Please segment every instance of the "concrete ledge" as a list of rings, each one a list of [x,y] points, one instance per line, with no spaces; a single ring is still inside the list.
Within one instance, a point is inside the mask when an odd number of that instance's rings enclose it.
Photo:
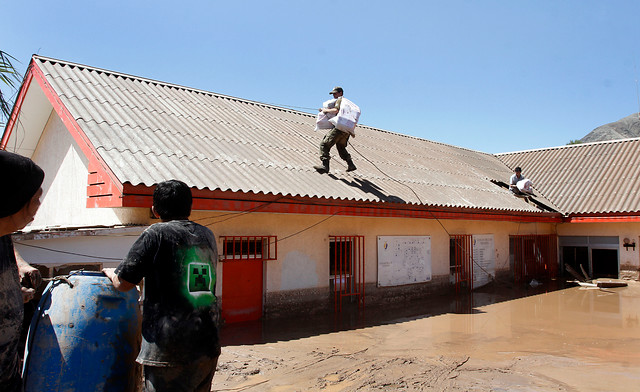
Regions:
[[[366,305],[381,305],[398,303],[421,299],[437,294],[441,294],[453,291],[454,287],[450,282],[449,275],[444,276],[434,276],[430,282],[421,283],[389,287],[379,287],[374,283],[366,285],[365,290],[365,301]]]
[[[333,292],[328,288],[294,290],[267,294],[265,299],[264,312],[264,318],[275,318],[284,316],[325,314],[334,312],[334,303]],[[390,287],[377,287],[377,283],[366,283],[365,288],[365,306],[397,303],[426,298],[435,294],[442,294],[452,291],[455,287],[450,283],[450,279],[448,275],[433,277],[431,282]],[[349,299],[345,298],[342,305],[345,305]],[[351,297],[351,302],[355,303],[355,297]]]
[[[333,311],[333,301],[331,301],[331,294],[329,288],[320,288],[292,290],[266,294],[264,309],[264,317],[271,318],[300,314],[313,315]]]

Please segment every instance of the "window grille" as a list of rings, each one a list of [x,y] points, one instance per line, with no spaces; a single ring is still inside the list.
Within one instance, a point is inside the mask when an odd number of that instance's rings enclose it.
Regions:
[[[342,301],[344,297],[357,298],[359,306],[364,306],[364,273],[365,269],[364,246],[364,236],[330,236],[330,273],[332,281],[334,298],[334,307],[336,311],[342,311]]]
[[[219,236],[222,243],[221,261],[227,261],[248,259],[277,260],[277,236]]]

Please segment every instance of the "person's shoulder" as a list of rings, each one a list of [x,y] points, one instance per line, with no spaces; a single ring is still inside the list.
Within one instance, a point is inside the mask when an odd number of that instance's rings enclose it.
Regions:
[[[193,221],[188,221],[191,226],[195,229],[201,231],[213,232],[208,227]]]
[[[162,235],[162,233],[166,233],[176,231],[177,227],[181,225],[175,223],[178,221],[168,221],[166,222],[158,222],[151,225],[144,230],[142,234],[148,236],[155,236]]]
[[[156,222],[147,227],[143,232],[152,233],[161,231],[167,227],[167,225],[165,225],[169,222]]]
[[[215,241],[215,236],[212,230],[208,227],[192,221],[189,221],[190,228],[189,230],[193,233],[199,236],[207,237],[211,241]]]

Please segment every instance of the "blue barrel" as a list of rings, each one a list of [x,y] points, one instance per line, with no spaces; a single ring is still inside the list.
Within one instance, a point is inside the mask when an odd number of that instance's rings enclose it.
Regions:
[[[31,323],[26,344],[23,371],[25,392],[58,391],[136,391],[141,368],[134,363],[140,344],[140,314],[137,289],[124,293],[116,290],[109,279],[101,272],[71,272],[68,277],[51,281],[46,288]]]

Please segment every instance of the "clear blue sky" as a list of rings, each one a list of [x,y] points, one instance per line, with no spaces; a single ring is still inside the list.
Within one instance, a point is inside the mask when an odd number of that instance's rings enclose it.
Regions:
[[[257,101],[298,108],[318,108],[334,85],[344,86],[346,96],[362,108],[361,124],[481,151],[494,153],[563,145],[572,139],[579,139],[597,127],[638,112],[637,80],[640,69],[640,1],[477,0],[355,1],[166,1],[162,0],[92,1],[1,1],[1,49],[19,59],[19,71],[24,72],[32,53]]]

